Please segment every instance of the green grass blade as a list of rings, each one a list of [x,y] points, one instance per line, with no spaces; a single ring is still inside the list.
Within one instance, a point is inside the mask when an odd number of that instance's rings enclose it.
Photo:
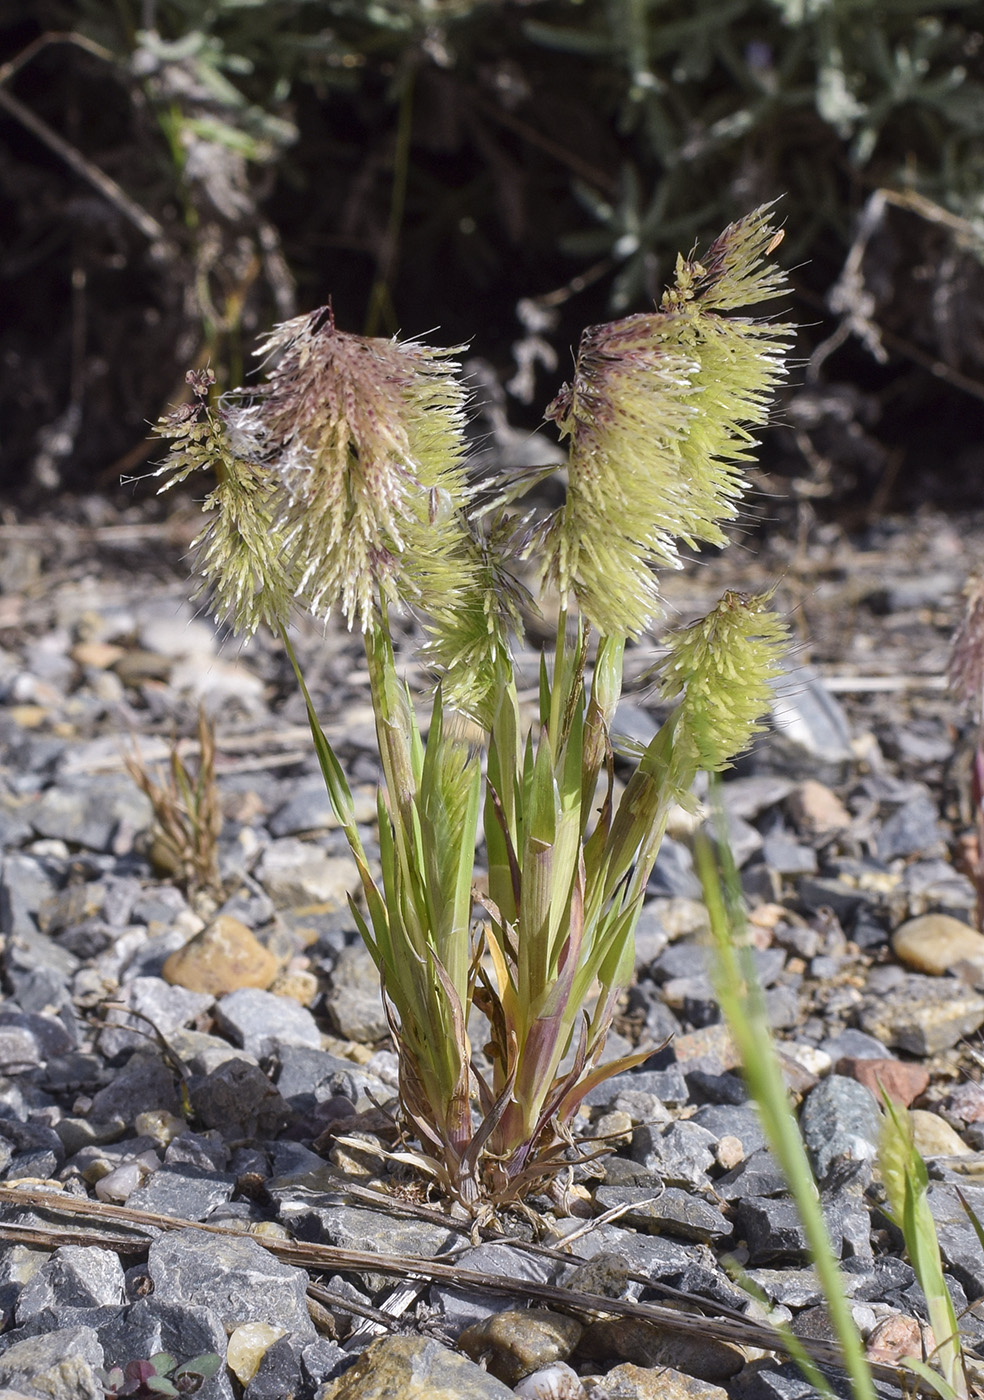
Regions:
[[[717,859],[707,836],[700,831],[695,842],[696,864],[710,918],[715,992],[739,1052],[747,1087],[757,1106],[765,1135],[784,1175],[798,1211],[841,1350],[855,1400],[875,1400],[873,1380],[843,1286],[804,1145],[788,1097],[765,1014],[763,993],[755,978],[751,957],[742,957],[735,943],[743,924],[738,876],[725,841],[721,839]]]

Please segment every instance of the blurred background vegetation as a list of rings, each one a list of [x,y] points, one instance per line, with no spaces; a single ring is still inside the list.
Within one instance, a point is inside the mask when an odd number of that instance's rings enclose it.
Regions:
[[[221,386],[242,380],[257,333],[331,298],[343,329],[467,341],[490,403],[486,424],[532,428],[571,365],[571,348],[585,324],[650,307],[678,252],[777,195],[796,292],[788,314],[801,325],[800,361],[763,458],[763,481],[773,495],[862,516],[927,499],[958,505],[979,504],[984,448],[984,19],[979,0],[938,6],[914,0],[348,0],[37,0],[0,9],[0,172],[6,229],[0,249],[0,483],[11,501],[41,506],[63,491],[113,492],[150,457],[146,426],[186,393],[184,371],[210,362]]]

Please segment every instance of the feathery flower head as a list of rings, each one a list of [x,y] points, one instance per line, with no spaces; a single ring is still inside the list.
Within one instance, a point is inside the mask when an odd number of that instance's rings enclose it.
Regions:
[[[780,659],[788,640],[784,621],[769,608],[771,594],[749,597],[729,590],[707,616],[668,637],[669,653],[661,665],[660,699],[668,702],[682,696],[674,744],[685,746],[694,769],[721,771],[764,727],[759,721],[772,702],[771,682],[781,673]]]
[[[727,228],[713,243],[704,263],[679,258],[674,286],[665,293],[660,309],[587,329],[581,338],[574,376],[546,411],[570,443],[567,501],[541,534],[545,572],[565,597],[572,590],[587,620],[608,635],[639,635],[661,610],[654,567],[679,567],[678,542],[723,544],[722,522],[734,517],[743,487],[740,470],[755,442],[749,430],[765,423],[772,391],[783,372],[782,360],[790,327],[724,316],[720,312],[779,295],[784,287],[782,271],[764,260],[778,244],[779,234],[769,224],[768,205]]]
[[[463,464],[465,391],[457,375],[456,349],[433,349],[420,343],[362,337],[337,331],[330,311],[321,310],[280,325],[257,353],[273,359],[266,384],[244,397],[241,409],[230,411],[230,421],[249,429],[252,414],[262,429],[264,459],[278,476],[286,499],[286,543],[296,564],[298,596],[314,615],[325,616],[338,605],[350,627],[357,621],[364,630],[369,626],[379,587],[390,596],[416,601],[416,586],[403,563],[418,554],[428,555],[432,585],[455,588],[468,487]]]
[[[165,492],[198,470],[212,470],[218,481],[202,504],[210,519],[193,543],[196,571],[203,579],[197,593],[210,595],[218,616],[228,618],[235,630],[251,636],[263,622],[274,629],[286,624],[292,604],[295,584],[284,548],[284,532],[280,522],[279,485],[273,473],[256,459],[244,434],[232,431],[221,413],[207,407],[205,401],[212,376],[207,370],[187,376],[198,403],[182,405],[160,420],[154,432],[171,440],[168,457],[153,475],[167,477],[159,491]]]

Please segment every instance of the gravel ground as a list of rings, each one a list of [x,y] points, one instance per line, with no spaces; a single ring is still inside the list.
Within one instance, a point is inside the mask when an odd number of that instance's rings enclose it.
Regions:
[[[612,1039],[612,1053],[673,1034],[667,1049],[588,1095],[584,1131],[611,1135],[617,1153],[579,1174],[573,1216],[539,1200],[540,1232],[518,1217],[482,1239],[387,1173],[378,1149],[396,1074],[373,970],[346,908],[354,873],[308,747],[304,713],[281,655],[261,637],[244,650],[191,608],[181,555],[195,523],[179,516],[158,527],[92,499],[79,504],[86,526],[50,520],[0,526],[0,921],[4,959],[0,1032],[0,1396],[102,1397],[99,1371],[166,1349],[180,1361],[214,1351],[223,1363],[198,1394],[252,1400],[338,1400],[388,1395],[458,1397],[790,1397],[810,1393],[787,1363],[761,1350],[764,1307],[733,1284],[720,1259],[737,1258],[777,1313],[823,1354],[830,1330],[800,1230],[744,1091],[706,972],[703,908],[681,820],[662,850],[639,931],[636,978]],[[873,1180],[877,1077],[909,1108],[931,1175],[930,1199],[958,1309],[984,1296],[984,1259],[955,1191],[984,1207],[984,1092],[976,1049],[984,1019],[984,939],[976,931],[969,801],[970,730],[941,682],[965,576],[981,556],[984,521],[926,515],[882,522],[859,538],[823,525],[695,563],[665,581],[671,618],[702,613],[726,585],[755,591],[774,582],[801,644],[778,691],[773,728],[728,776],[724,797],[769,1010],[859,1327],[874,1358],[889,1363],[918,1342],[925,1306]],[[135,745],[150,764],[166,759],[172,734],[192,736],[199,700],[217,717],[223,897],[190,901],[155,868],[149,804],[126,773],[122,754]],[[328,733],[343,758],[371,844],[377,765],[359,639],[302,627],[296,639]],[[638,647],[616,728],[645,741],[660,718],[644,677],[656,650]],[[606,1295],[625,1316],[601,1321],[564,1309],[563,1290]],[[969,1348],[984,1344],[984,1325],[971,1307],[962,1320]],[[407,1258],[443,1263],[409,1280]],[[336,1251],[382,1256],[374,1267]],[[358,1133],[364,1150],[335,1140]]]

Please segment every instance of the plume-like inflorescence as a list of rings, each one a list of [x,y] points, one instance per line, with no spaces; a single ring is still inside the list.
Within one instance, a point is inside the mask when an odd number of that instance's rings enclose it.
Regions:
[[[271,362],[265,384],[224,394],[215,410],[205,406],[211,375],[190,377],[199,405],[182,407],[161,421],[156,431],[173,440],[169,458],[156,474],[169,476],[164,491],[198,469],[213,469],[218,483],[204,503],[212,518],[197,543],[204,586],[237,629],[250,634],[263,622],[282,627],[294,602],[322,618],[337,608],[350,626],[369,627],[380,594],[446,613],[473,588],[474,548],[466,517],[470,491],[463,463],[465,392],[452,351],[337,331],[329,310],[321,310],[280,325],[258,351]]]
[[[168,457],[154,474],[168,478],[159,490],[166,491],[199,470],[213,470],[217,483],[202,503],[209,520],[194,542],[195,570],[203,579],[198,592],[209,594],[218,614],[229,619],[236,630],[248,636],[264,623],[275,629],[287,623],[295,589],[293,573],[284,546],[279,482],[275,474],[257,458],[255,438],[231,431],[221,412],[212,411],[205,402],[212,379],[208,371],[188,374],[197,403],[182,406],[161,420],[154,431],[172,441]]]
[[[734,756],[745,749],[753,736],[764,728],[760,720],[771,704],[771,683],[781,672],[780,658],[788,640],[783,619],[770,609],[771,595],[746,596],[729,590],[706,617],[666,638],[670,652],[661,665],[661,700],[670,701],[680,698],[680,713],[675,730],[674,745],[688,769],[715,772],[727,767]]]
[[[457,374],[456,350],[430,348],[422,344],[356,336],[337,330],[330,313],[322,310],[280,325],[258,352],[273,361],[266,383],[244,401],[242,413],[259,416],[266,442],[266,459],[277,474],[286,497],[285,528],[288,548],[297,571],[297,597],[318,617],[338,607],[349,625],[369,626],[380,588],[392,598],[419,601],[418,571],[405,564],[427,558],[427,589],[436,596],[453,593],[462,581],[464,512],[469,492],[463,463],[465,391]]]
[[[702,262],[678,259],[675,284],[664,295],[660,309],[588,329],[582,336],[573,377],[546,411],[570,442],[568,500],[542,533],[543,569],[565,598],[572,590],[586,618],[606,635],[639,635],[661,610],[654,567],[679,567],[678,542],[723,544],[722,522],[734,517],[743,486],[740,470],[755,442],[751,431],[765,423],[772,392],[781,375],[789,326],[722,316],[722,312],[777,296],[784,290],[783,272],[765,260],[780,239],[764,208],[725,229]]]

